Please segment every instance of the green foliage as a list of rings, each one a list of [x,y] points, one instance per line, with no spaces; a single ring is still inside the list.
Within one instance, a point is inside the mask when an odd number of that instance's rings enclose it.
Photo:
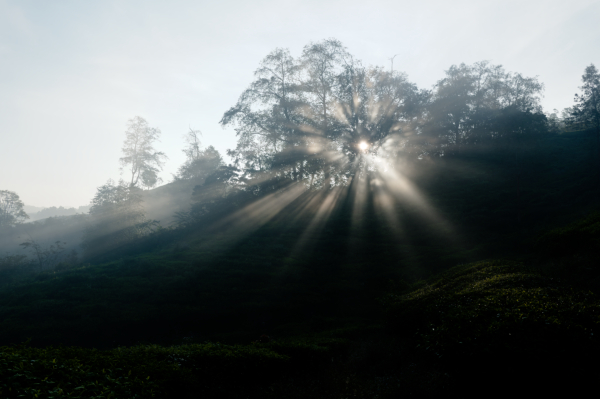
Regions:
[[[575,105],[571,110],[571,118],[569,118],[569,124],[577,126],[590,126],[595,129],[596,135],[600,135],[600,74],[594,65],[590,64],[585,70],[581,80],[583,84],[580,88],[582,92],[575,95]],[[600,152],[600,147],[595,149]],[[598,146],[598,141],[595,146]]]
[[[490,359],[509,357],[539,359],[571,353],[591,353],[598,348],[597,338],[594,334],[600,323],[600,302],[593,293],[581,291],[557,283],[552,278],[543,277],[520,264],[503,261],[488,261],[453,268],[421,289],[402,295],[391,294],[387,297],[390,328],[397,333],[414,339],[416,345],[427,353],[440,357],[445,356],[453,360],[483,357]]]
[[[44,248],[36,241],[29,237],[26,241],[20,244],[24,249],[29,250],[37,261],[40,271],[44,269],[45,266],[52,266],[56,264],[63,258],[64,246],[67,243],[58,241],[48,247]]]
[[[542,235],[537,242],[537,247],[543,255],[556,256],[562,256],[580,251],[590,251],[597,252],[600,245],[600,212],[596,211],[581,219],[575,222],[563,227],[553,229]]]
[[[174,179],[205,179],[219,169],[220,167],[224,166],[222,158],[220,154],[212,145],[203,150],[196,148],[184,150],[188,158],[178,171],[178,175]]]
[[[308,370],[330,362],[332,358],[337,358],[343,354],[348,348],[350,341],[346,339],[334,338],[317,338],[311,337],[309,338],[295,338],[279,341],[274,341],[266,343],[255,343],[256,346],[272,350],[277,353],[287,356],[293,360],[293,365],[304,370]]]
[[[8,226],[13,226],[21,223],[29,217],[24,210],[24,203],[21,201],[19,196],[14,192],[6,190],[0,190],[0,228]]]
[[[172,347],[162,347],[155,345],[121,348],[105,351],[73,347],[43,348],[33,348],[26,345],[0,348],[0,397],[7,398],[27,397],[38,398],[129,398],[174,397],[178,394],[189,392],[201,393],[216,390],[223,392],[235,391],[236,384],[242,384],[246,387],[277,375],[282,366],[288,361],[287,357],[267,349],[254,346],[232,346],[215,343],[205,343]]]
[[[179,397],[192,393],[212,397],[227,397],[241,394],[259,397],[265,393],[273,393],[273,388],[264,392],[265,387],[292,376],[317,375],[336,358],[339,362],[350,341],[333,337],[326,338],[308,337],[290,340],[257,342],[247,345],[228,345],[209,342],[168,347],[154,345],[121,347],[106,351],[73,347],[61,347],[33,348],[27,345],[0,347],[0,397],[13,398],[21,397],[52,398],[124,398]]]
[[[400,240],[367,204],[361,231],[352,230],[350,212],[341,203],[317,232],[306,234],[315,214],[296,212],[312,193],[303,196],[261,227],[244,231],[206,228],[259,199],[264,187],[257,184],[259,194],[242,190],[223,201],[210,202],[225,186],[220,178],[197,189],[207,210],[199,222],[180,229],[162,230],[102,254],[105,263],[61,266],[59,271],[42,273],[0,290],[0,343],[9,344],[30,336],[36,346],[65,343],[103,348],[152,342],[168,346],[194,335],[193,342],[218,341],[229,343],[248,343],[265,333],[278,338],[244,347],[271,351],[286,358],[272,371],[257,375],[266,397],[317,397],[324,392],[371,397],[404,393],[408,383],[417,391],[429,386],[444,387],[452,364],[480,357],[499,359],[505,354],[544,358],[559,351],[593,353],[594,343],[587,334],[595,324],[595,297],[557,283],[515,263],[497,262],[463,266],[432,280],[421,280],[451,265],[479,258],[490,249],[507,251],[514,257],[531,248],[532,237],[547,223],[557,223],[589,207],[590,198],[584,178],[576,177],[587,165],[576,153],[582,146],[579,133],[570,133],[547,140],[542,149],[530,154],[531,176],[523,176],[523,223],[515,224],[515,203],[511,199],[513,178],[519,171],[501,154],[467,155],[440,162],[413,175],[434,207],[456,223],[464,237],[475,237],[472,242],[450,245],[436,234],[439,225],[424,222],[409,208],[397,207],[407,239]],[[175,393],[176,385],[201,392],[229,387],[231,382],[219,384],[232,374],[227,371],[207,375],[210,383],[202,383],[201,363],[181,363],[178,370],[157,367],[156,388]],[[381,339],[342,330],[348,325],[378,323],[381,311],[374,299],[390,288],[390,279],[395,293],[389,297],[391,337]],[[252,387],[243,380],[248,375],[237,358],[217,357],[208,369],[236,370],[241,386]],[[330,339],[305,338],[331,329],[339,329]],[[593,236],[593,220],[580,228]],[[438,176],[441,182],[427,186],[430,176]],[[449,362],[440,367],[436,352]],[[467,170],[460,170],[461,162],[469,162]],[[569,241],[574,244],[582,240],[579,235]],[[557,245],[548,243],[549,252]]]
[[[174,247],[165,251],[130,257],[100,265],[84,265],[68,268],[60,272],[46,272],[12,287],[0,291],[0,317],[4,321],[0,327],[0,343],[7,344],[16,342],[23,337],[31,337],[34,345],[67,344],[108,347],[146,342],[169,344],[178,341],[182,336],[199,335],[201,339],[249,342],[265,333],[279,337],[318,331],[336,326],[355,312],[374,314],[367,306],[374,303],[372,291],[375,287],[362,290],[360,294],[353,293],[363,266],[352,265],[332,279],[327,259],[310,264],[303,259],[291,259],[283,264],[280,258],[291,244],[293,237],[271,243],[272,236],[256,234],[252,242],[228,251],[217,245],[206,247]],[[256,248],[270,249],[262,252]]]
[[[157,228],[159,222],[146,219],[140,189],[132,185],[128,185],[122,181],[117,184],[110,180],[104,185],[99,187],[91,203],[88,222],[83,239],[82,245],[85,250],[85,257],[91,258],[129,243],[140,237],[145,236]]]
[[[0,287],[7,285],[17,280],[27,274],[30,273],[32,268],[33,268],[31,262],[25,262],[26,256],[22,255],[7,255],[0,258]]]

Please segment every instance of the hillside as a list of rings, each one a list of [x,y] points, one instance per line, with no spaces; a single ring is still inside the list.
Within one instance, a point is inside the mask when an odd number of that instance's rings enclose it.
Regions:
[[[189,208],[192,195],[195,186],[203,184],[203,179],[192,179],[190,180],[182,180],[174,181],[158,187],[143,192],[142,196],[147,219],[159,220],[162,226],[167,227],[173,222],[173,215],[177,212],[186,210]]]
[[[459,266],[431,279],[411,285],[395,284],[375,307],[382,310],[370,320],[344,329],[321,326],[322,331],[318,333],[296,326],[294,336],[288,338],[263,336],[245,340],[235,337],[242,344],[232,345],[208,342],[205,337],[188,337],[175,346],[140,345],[103,351],[66,347],[38,349],[26,345],[0,348],[0,354],[6,366],[2,372],[2,394],[12,398],[21,393],[34,394],[39,385],[57,397],[83,398],[92,395],[140,397],[191,397],[201,394],[211,397],[235,397],[243,393],[246,397],[289,398],[331,398],[349,394],[358,397],[435,397],[441,394],[477,397],[492,385],[495,393],[510,393],[516,389],[527,394],[546,394],[560,392],[579,394],[591,388],[599,370],[594,361],[600,351],[596,330],[600,321],[600,300],[595,294],[557,276],[556,270],[541,262],[535,267],[517,262],[497,260]]]
[[[13,370],[25,356],[40,361],[19,376],[6,374],[3,389],[12,387],[19,393],[23,374],[35,382],[55,366],[55,358],[78,369],[78,378],[54,371],[46,384],[61,384],[64,394],[84,385],[79,397],[111,391],[150,395],[148,389],[162,397],[181,397],[183,389],[215,395],[233,369],[240,379],[242,389],[258,397],[333,397],[355,391],[363,397],[394,397],[401,394],[421,396],[462,389],[476,380],[513,387],[532,369],[549,377],[585,378],[598,370],[583,367],[598,350],[592,334],[597,324],[599,276],[597,272],[598,213],[590,213],[597,203],[587,156],[580,153],[587,143],[586,132],[571,132],[549,138],[528,160],[526,174],[501,153],[470,153],[439,161],[404,165],[403,174],[413,185],[412,190],[394,194],[393,201],[382,207],[385,189],[376,187],[359,201],[354,186],[320,190],[299,190],[295,184],[261,185],[262,192],[223,190],[223,183],[176,182],[143,193],[147,218],[168,218],[169,213],[195,202],[203,207],[199,217],[176,228],[162,228],[82,262],[64,262],[54,269],[34,271],[0,287],[0,351]],[[110,364],[114,365],[104,384],[89,386]],[[114,385],[119,378],[132,378],[126,387]],[[43,223],[70,222],[76,219],[52,218]],[[70,349],[50,349],[49,345],[68,345]],[[501,367],[511,362],[510,373]],[[141,358],[146,366],[133,366]]]

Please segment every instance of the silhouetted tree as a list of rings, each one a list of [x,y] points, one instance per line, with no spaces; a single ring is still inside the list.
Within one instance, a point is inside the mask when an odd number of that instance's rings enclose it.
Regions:
[[[371,152],[376,152],[391,135],[409,134],[409,126],[422,110],[424,96],[414,85],[408,82],[404,74],[387,72],[379,68],[366,68],[352,58],[338,40],[330,39],[307,45],[299,61],[294,60],[287,50],[277,49],[266,57],[255,74],[256,79],[240,97],[236,105],[226,112],[220,123],[224,125],[234,125],[238,136],[238,147],[228,154],[235,159],[235,165],[244,171],[245,177],[263,180],[284,178],[296,182],[304,181],[309,187],[328,187],[332,184],[345,184],[358,166],[352,163],[360,151],[358,143],[367,142]]]
[[[517,106],[513,105],[505,108],[501,110],[495,121],[495,127],[501,134],[505,143],[505,150],[511,161],[513,171],[512,176],[516,193],[514,200],[516,207],[516,220],[520,223],[522,216],[523,198],[522,200],[523,182],[524,178],[528,173],[528,164],[532,153],[539,145],[540,140],[544,138],[549,132],[547,118],[542,112],[532,112],[519,110]]]
[[[201,143],[199,139],[201,132],[198,130],[190,130],[186,136],[188,147],[183,150],[187,158],[183,165],[179,168],[177,175],[173,177],[177,180],[203,179],[215,172],[219,167],[223,165],[223,161],[219,152],[212,146],[210,146],[203,150],[201,148]]]
[[[146,219],[140,189],[121,181],[117,185],[110,179],[106,184],[98,188],[96,194],[91,202],[88,225],[85,230],[82,245],[85,250],[85,256],[90,257],[95,256],[107,251],[118,247],[152,231],[157,226],[158,222]]]
[[[307,102],[311,109],[311,120],[316,127],[320,128],[323,132],[327,132],[332,114],[332,108],[335,104],[333,91],[337,83],[337,79],[343,68],[344,63],[350,62],[352,58],[340,41],[333,39],[329,39],[316,43],[312,43],[304,47],[301,62],[306,75],[302,88],[306,95]]]
[[[128,126],[125,134],[126,136],[122,150],[124,156],[120,158],[121,170],[127,168],[131,174],[130,185],[136,186],[140,179],[145,180],[144,185],[150,184],[153,186],[161,180],[157,176],[157,172],[161,170],[166,156],[163,152],[159,152],[155,151],[153,144],[159,137],[161,133],[159,129],[149,127],[146,120],[137,116],[128,121]]]
[[[157,185],[162,179],[157,175],[156,171],[149,169],[145,169],[141,174],[140,182],[142,187],[147,188],[145,189],[149,190]]]
[[[451,66],[446,72],[446,77],[437,82],[428,111],[427,123],[423,126],[426,138],[437,145],[439,154],[448,155],[456,154],[462,146],[469,144],[478,144],[498,142],[506,132],[497,124],[504,125],[502,109],[509,109],[515,111],[541,113],[540,97],[544,85],[535,78],[527,78],[518,73],[508,73],[499,65],[492,65],[485,61],[469,65]]]
[[[65,248],[66,242],[57,241],[53,244],[45,248],[30,236],[25,242],[20,244],[24,249],[29,250],[33,254],[41,272],[46,267],[54,265],[58,263],[62,259]]]
[[[243,169],[246,175],[253,176],[271,168],[274,155],[294,145],[296,131],[303,121],[302,107],[306,104],[302,99],[302,95],[300,78],[301,66],[290,54],[288,50],[278,48],[264,58],[255,73],[255,79],[248,88],[242,93],[235,106],[231,107],[223,116],[220,122],[223,125],[234,125],[239,140],[236,149],[228,153],[234,160],[234,165]]]
[[[14,192],[6,190],[0,190],[0,227],[11,226],[21,223],[29,217],[24,210],[24,205],[17,194]]]
[[[565,122],[563,118],[559,115],[559,111],[555,108],[552,112],[546,115],[548,122],[548,126],[549,132],[556,133],[554,134],[561,132],[565,127]]]
[[[575,94],[575,101],[576,103],[571,112],[573,118],[572,123],[585,127],[589,127],[594,131],[596,140],[595,144],[597,153],[596,156],[599,165],[596,169],[600,176],[600,74],[595,66],[592,64],[586,68],[582,80],[583,84],[580,88],[582,94]],[[600,183],[600,179],[597,181]]]

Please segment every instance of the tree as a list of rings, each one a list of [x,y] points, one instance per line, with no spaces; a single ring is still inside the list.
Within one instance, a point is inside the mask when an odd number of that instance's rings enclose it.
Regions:
[[[586,68],[582,77],[583,85],[580,86],[581,94],[575,94],[575,105],[572,110],[573,122],[584,127],[591,127],[595,134],[596,142],[597,160],[600,163],[600,74],[597,68],[592,64]],[[597,170],[600,174],[600,164]]]
[[[159,181],[163,181],[162,180],[161,178],[157,176],[156,171],[150,169],[146,169],[142,172],[140,182],[142,187],[147,188],[145,189],[149,190],[157,185]]]
[[[477,146],[493,145],[496,150],[504,149],[507,159],[521,159],[515,151],[515,144],[532,143],[531,138],[538,136],[547,120],[541,117],[540,100],[544,85],[535,77],[526,77],[518,73],[507,72],[499,65],[493,65],[485,61],[469,65],[452,66],[432,90],[420,90],[402,73],[378,67],[365,67],[348,53],[338,40],[330,39],[305,46],[301,57],[296,61],[286,49],[276,49],[263,60],[255,73],[255,79],[241,95],[237,103],[225,113],[220,124],[234,126],[238,137],[237,149],[228,153],[243,173],[239,181],[248,186],[259,187],[254,182],[274,181],[303,182],[307,187],[326,188],[350,182],[358,171],[375,171],[382,168],[373,162],[375,155],[378,161],[385,157],[387,163],[395,163],[402,159],[418,159],[435,156],[456,156]],[[509,121],[514,117],[528,126],[520,127]]]
[[[218,168],[224,165],[221,155],[212,145],[203,150],[201,148],[201,143],[199,137],[202,133],[198,130],[190,130],[186,136],[188,147],[183,150],[187,158],[183,165],[179,168],[178,173],[175,177],[176,180],[203,179],[215,172]]]
[[[190,128],[190,131],[185,135],[185,139],[188,145],[188,147],[182,150],[186,156],[188,160],[192,161],[198,159],[201,154],[201,142],[199,136],[202,136],[202,132],[199,130],[194,130]]]
[[[559,116],[559,112],[556,108],[552,112],[546,115],[548,122],[548,128],[549,132],[556,134],[561,132],[564,128],[565,127],[564,120]]]
[[[303,90],[309,95],[308,102],[313,108],[311,118],[319,128],[320,126],[325,136],[329,125],[329,120],[331,117],[331,108],[334,104],[333,90],[336,84],[337,77],[341,72],[343,68],[343,64],[351,59],[351,56],[339,41],[334,39],[328,39],[318,43],[312,43],[304,47],[302,57],[302,66],[307,75],[303,85]]]
[[[539,143],[540,139],[549,134],[549,125],[546,115],[541,112],[521,111],[516,104],[506,107],[499,111],[497,116],[494,121],[494,127],[499,132],[505,144],[505,148],[507,153],[506,157],[512,165],[512,177],[516,194],[514,201],[516,208],[516,220],[520,224],[522,216],[523,200],[522,195],[524,179],[529,173],[532,151],[539,147]]]
[[[239,143],[235,149],[228,154],[233,157],[235,166],[240,167],[250,176],[261,173],[271,168],[274,155],[294,145],[294,134],[299,126],[303,124],[304,118],[302,113],[305,103],[302,99],[302,95],[300,78],[301,66],[290,54],[288,50],[278,48],[264,58],[255,73],[255,79],[248,88],[242,93],[235,106],[231,107],[223,116],[220,122],[223,126],[234,124]]]
[[[405,74],[397,72],[392,73],[385,71],[381,68],[366,68],[356,61],[345,65],[344,71],[339,75],[335,91],[336,97],[336,125],[332,138],[343,150],[344,155],[354,158],[360,152],[359,143],[364,141],[368,143],[373,152],[379,150],[391,136],[408,134],[414,127],[411,123],[422,114],[422,103],[426,96],[418,91],[416,86],[408,81]]]
[[[256,78],[242,94],[236,105],[226,112],[221,121],[222,125],[234,125],[238,136],[238,147],[227,154],[234,158],[234,165],[241,168],[246,179],[277,180],[286,179],[291,182],[302,182],[311,187],[329,187],[347,182],[357,165],[352,163],[362,151],[358,145],[368,143],[373,152],[377,151],[390,136],[407,133],[407,127],[422,110],[422,96],[413,84],[409,83],[404,74],[384,71],[380,68],[366,68],[352,58],[338,40],[330,39],[305,46],[301,59],[297,61],[285,49],[276,49],[264,59],[255,74]]]
[[[468,138],[470,123],[470,118],[473,108],[475,81],[471,67],[461,63],[460,67],[453,65],[450,69],[446,71],[446,77],[437,82],[434,100],[429,108],[433,124],[437,129],[437,134],[441,136],[443,144],[452,148],[458,149],[463,142]]]
[[[157,172],[162,169],[166,155],[162,152],[155,151],[153,144],[159,137],[161,133],[159,129],[149,127],[146,120],[138,116],[128,121],[127,129],[125,133],[126,136],[122,150],[124,156],[120,158],[121,170],[128,169],[131,174],[130,185],[136,187],[141,178],[144,186],[151,187],[157,184],[161,179],[157,177]]]
[[[51,266],[58,263],[63,256],[65,242],[56,241],[55,243],[46,248],[44,248],[30,236],[25,242],[20,244],[25,249],[29,249],[32,254],[34,255],[39,266],[40,271],[44,270],[44,266]]]
[[[235,182],[238,170],[233,166],[220,165],[218,168],[204,179],[203,183],[195,186],[193,192],[191,199],[192,204],[189,211],[182,211],[176,212],[173,216],[175,220],[172,223],[178,227],[186,227],[201,222],[208,214],[221,214],[225,211],[234,209],[232,205],[241,191],[236,189]]]
[[[425,128],[426,136],[436,141],[439,153],[446,155],[457,154],[459,149],[468,144],[479,144],[502,138],[503,131],[498,128],[496,121],[504,119],[503,109],[509,109],[513,112],[541,112],[540,97],[544,85],[535,78],[525,77],[518,73],[508,73],[499,65],[491,65],[486,61],[468,65],[453,65],[445,72],[446,76],[436,84],[427,112],[428,116]]]
[[[106,184],[98,188],[96,194],[91,202],[88,225],[85,230],[82,244],[87,258],[92,257],[121,246],[152,231],[158,222],[150,221],[145,218],[140,189],[122,181],[116,184],[110,179]]]
[[[0,227],[13,226],[22,222],[29,217],[24,210],[24,205],[17,194],[14,192],[6,190],[0,190]]]

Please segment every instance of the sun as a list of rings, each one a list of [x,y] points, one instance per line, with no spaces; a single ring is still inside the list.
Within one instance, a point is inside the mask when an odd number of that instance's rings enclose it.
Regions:
[[[362,151],[364,151],[368,149],[369,148],[369,144],[367,142],[363,141],[361,141],[358,145],[359,149]]]

